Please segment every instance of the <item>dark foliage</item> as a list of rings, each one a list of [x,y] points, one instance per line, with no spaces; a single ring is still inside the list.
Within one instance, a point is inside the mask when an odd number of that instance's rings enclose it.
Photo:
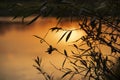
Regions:
[[[77,40],[75,40],[71,46],[72,46],[77,50],[75,51],[71,51],[72,55],[69,54],[67,50],[64,49],[64,51],[59,51],[59,49],[53,47],[53,45],[48,43],[45,39],[35,35],[34,36],[39,39],[41,43],[45,42],[48,46],[47,52],[48,54],[52,54],[53,50],[59,53],[64,56],[65,56],[65,58],[60,69],[53,65],[57,70],[64,72],[65,73],[61,76],[61,80],[62,79],[69,75],[69,80],[73,79],[75,75],[83,75],[85,79],[92,80],[119,80],[120,78],[120,71],[118,67],[120,66],[119,60],[120,54],[120,4],[119,6],[120,2],[119,0],[90,0],[92,1],[84,0],[45,0],[40,3],[36,8],[31,8],[29,12],[31,13],[21,14],[19,14],[14,17],[15,18],[22,15],[23,19],[36,13],[36,17],[27,24],[30,24],[37,20],[40,16],[44,17],[48,17],[50,16],[55,17],[59,20],[56,26],[48,30],[59,32],[60,31],[64,31],[64,33],[60,38],[57,43],[60,44],[58,43],[66,37],[65,41],[68,42],[72,35],[72,32],[78,30],[82,30],[86,33],[85,34]],[[66,30],[58,26],[58,25],[62,20],[62,19],[66,17],[70,17],[72,22],[72,20],[77,17],[79,28],[72,30]],[[50,80],[54,79],[52,75],[51,77],[49,74],[42,70],[40,63],[41,63],[41,61],[38,56],[36,60],[35,58],[35,62],[37,63],[37,67],[35,64],[34,67],[41,73],[42,73],[46,80]],[[111,50],[111,54],[106,55],[104,55],[108,53],[103,53],[102,50],[103,48],[100,46],[106,46]],[[66,68],[65,66],[67,60],[71,64],[72,68]],[[116,59],[113,62],[112,59]],[[17,8],[22,6],[17,6]],[[48,33],[44,36],[46,37]]]
[[[62,28],[58,27],[54,27],[49,30],[53,31],[57,31],[57,32],[61,31],[65,31],[65,32],[58,41],[58,44],[66,35],[66,42],[69,41],[70,36],[72,36],[72,31],[81,30],[82,30],[86,33],[82,37],[77,40],[74,41],[72,46],[77,50],[77,53],[73,51],[70,52],[74,55],[71,55],[65,50],[62,52],[55,48],[54,50],[50,44],[51,48],[49,46],[48,50],[48,53],[51,54],[53,50],[65,56],[65,58],[62,64],[62,65],[61,69],[57,69],[65,73],[61,78],[62,79],[68,75],[70,75],[72,76],[68,79],[71,80],[76,75],[80,75],[80,74],[84,75],[84,77],[90,80],[94,79],[95,80],[119,80],[120,73],[118,67],[120,64],[116,62],[119,62],[120,46],[120,25],[118,22],[115,22],[120,18],[118,17],[111,17],[113,16],[105,17],[97,16],[99,17],[94,16],[90,17],[85,16],[81,16],[81,17],[78,23],[79,24],[79,28],[78,29],[70,30],[66,30]],[[99,46],[107,46],[109,49],[110,47],[111,53],[107,55],[104,55],[108,53],[103,53],[102,51],[102,47]],[[73,69],[70,68],[68,69],[63,66],[66,64],[66,60],[68,60],[71,64],[73,68]],[[114,59],[117,61],[112,61],[112,59]],[[45,39],[43,38],[42,38],[43,40]],[[79,45],[78,43],[79,41]],[[49,51],[50,49],[50,53]],[[84,47],[85,46],[87,47]]]

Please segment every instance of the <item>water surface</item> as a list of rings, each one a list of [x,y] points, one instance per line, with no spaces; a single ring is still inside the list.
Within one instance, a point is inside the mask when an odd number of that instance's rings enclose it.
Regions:
[[[40,43],[39,39],[36,38],[32,35],[37,35],[43,37],[46,33],[51,27],[55,27],[57,23],[57,20],[54,18],[45,19],[41,18],[37,21],[30,25],[24,25],[20,23],[20,19],[14,20],[13,21],[11,17],[3,18],[0,18],[0,80],[42,80],[43,78],[38,72],[32,65],[35,64],[34,60],[36,57],[37,56],[42,57],[43,61],[43,66],[48,72],[49,73],[53,72],[57,73],[56,70],[53,69],[53,67],[51,67],[50,62],[54,63],[56,65],[61,66],[61,62],[63,58],[64,57],[60,55],[54,52],[54,53],[50,55],[45,52],[48,46],[45,44],[40,44]],[[63,33],[50,32],[46,38],[46,39],[50,44],[57,45],[54,47],[65,48],[66,48],[67,44],[65,44],[65,41],[61,41],[61,43],[57,44],[56,44],[59,39],[62,35]],[[58,26],[60,26],[71,29],[75,28],[76,24],[75,23],[69,24],[68,22],[66,23],[62,22],[64,23]],[[73,32],[74,37],[71,37],[71,41],[76,38],[77,34],[79,35],[83,33],[79,33]],[[58,75],[59,77],[59,74],[55,74]]]

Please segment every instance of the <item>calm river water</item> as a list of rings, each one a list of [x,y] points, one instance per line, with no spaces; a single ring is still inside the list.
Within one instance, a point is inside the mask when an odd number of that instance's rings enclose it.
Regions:
[[[43,80],[43,78],[38,72],[32,65],[35,64],[34,60],[36,57],[37,56],[42,57],[43,61],[43,65],[44,69],[48,71],[48,73],[55,73],[55,76],[59,76],[59,74],[60,73],[53,69],[53,68],[50,64],[50,62],[54,63],[56,65],[60,66],[63,58],[64,57],[56,53],[54,53],[50,55],[45,52],[48,46],[45,44],[40,44],[40,43],[39,39],[36,38],[32,35],[37,35],[43,37],[46,33],[51,27],[55,27],[57,23],[57,20],[54,18],[44,19],[40,18],[39,20],[35,22],[31,25],[27,26],[19,23],[19,19],[15,20],[11,20],[13,19],[8,17],[7,18],[3,17],[4,18],[0,18],[0,80]],[[50,32],[46,38],[47,41],[51,44],[53,44],[60,48],[66,48],[66,46],[65,41],[61,41],[61,43],[57,44],[57,42],[63,33]],[[63,23],[65,25],[60,25],[63,27],[66,25],[69,29],[71,26],[71,29],[75,28],[76,24],[75,23],[69,24]],[[73,37],[71,37],[71,42],[73,38],[74,40],[80,33],[82,36],[82,33],[75,32]],[[6,21],[7,19],[7,23]],[[56,74],[57,72],[58,74]]]

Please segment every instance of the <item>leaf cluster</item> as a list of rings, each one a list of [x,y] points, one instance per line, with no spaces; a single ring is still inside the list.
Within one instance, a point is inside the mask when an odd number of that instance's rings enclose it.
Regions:
[[[69,41],[70,37],[71,35],[72,37],[72,31],[83,30],[85,33],[85,35],[84,35],[77,40],[74,41],[72,45],[76,50],[77,51],[71,51],[72,55],[69,54],[67,50],[64,49],[64,52],[58,50],[60,49],[53,48],[50,44],[48,45],[49,47],[47,51],[50,55],[54,50],[56,51],[66,57],[65,58],[62,64],[61,69],[59,69],[55,67],[57,70],[64,72],[64,73],[61,78],[62,79],[69,75],[69,80],[73,79],[76,75],[84,76],[84,78],[86,78],[89,80],[114,80],[119,80],[119,74],[116,74],[115,70],[119,69],[117,68],[113,68],[116,66],[116,62],[112,61],[113,57],[117,62],[118,57],[119,59],[120,47],[120,41],[119,43],[120,37],[120,32],[119,17],[110,17],[112,16],[107,17],[103,17],[99,16],[100,17],[93,16],[91,17],[81,16],[80,21],[79,23],[78,21],[79,27],[78,29],[70,30],[66,30],[59,27],[54,27],[49,30],[53,31],[57,31],[57,32],[61,31],[65,32],[63,34],[58,41],[58,43],[61,42],[65,37],[66,42]],[[108,46],[106,47],[110,48],[111,52],[110,54],[106,55],[102,52],[102,48],[99,46]],[[68,62],[71,64],[72,68],[66,68],[65,66],[67,63]],[[45,39],[41,38],[39,39],[41,39],[45,41]],[[34,36],[38,38],[40,37]],[[47,41],[46,43],[48,44]],[[79,45],[78,43],[79,41]],[[78,78],[80,78],[79,76]]]

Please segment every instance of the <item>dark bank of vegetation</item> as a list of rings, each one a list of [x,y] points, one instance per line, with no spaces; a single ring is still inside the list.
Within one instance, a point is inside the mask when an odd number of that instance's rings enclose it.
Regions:
[[[39,39],[41,43],[45,42],[48,46],[47,50],[48,54],[52,54],[53,50],[59,53],[65,57],[62,66],[58,67],[53,65],[56,69],[64,73],[61,77],[61,79],[62,79],[69,75],[70,76],[68,80],[72,80],[76,75],[83,76],[88,80],[119,80],[120,78],[120,69],[119,71],[120,63],[120,4],[119,6],[120,2],[119,0],[89,0],[91,1],[85,0],[40,0],[40,3],[36,3],[36,5],[31,7],[29,7],[25,5],[23,6],[24,3],[14,3],[17,4],[12,7],[11,8],[13,12],[18,10],[18,13],[14,14],[16,16],[13,18],[17,18],[19,16],[23,17],[23,22],[25,18],[35,14],[35,18],[28,23],[29,24],[33,23],[35,21],[40,17],[48,17],[50,16],[55,17],[59,20],[56,26],[48,30],[55,31],[59,33],[59,31],[64,31],[64,33],[60,38],[58,42],[59,43],[65,37],[67,43],[69,40],[70,36],[72,36],[72,32],[76,30],[82,30],[86,33],[84,35],[77,40],[74,41],[71,46],[72,46],[77,50],[75,51],[71,51],[72,56],[67,50],[61,51],[58,49],[54,47],[55,46],[51,44],[47,42],[46,43],[45,37],[46,37],[48,33],[46,34],[44,38],[38,37],[40,36],[34,35],[34,36]],[[72,30],[68,30],[61,28],[58,24],[62,23],[61,22],[65,17],[70,18],[71,23],[76,17],[78,22],[79,28]],[[38,57],[34,61],[38,64],[33,66],[43,75],[46,80],[53,80],[54,76],[51,75],[46,72],[42,69],[41,64],[42,60]],[[110,49],[110,53],[104,53],[102,50],[104,45],[105,46]],[[70,63],[72,68],[67,68],[64,66],[66,62],[66,61]],[[20,7],[21,11],[19,9]],[[77,78],[80,79],[80,77]]]
[[[119,12],[120,7],[120,5],[119,7],[120,1],[118,0],[113,1],[111,0],[89,0],[91,1],[85,0],[28,0],[30,1],[26,0],[3,0],[5,1],[0,1],[0,10],[1,8],[0,15],[2,16],[6,16],[8,15],[15,16],[13,15],[26,17],[34,14],[39,14],[43,16],[64,16],[62,17],[71,16],[77,16],[81,15],[81,14],[83,11],[85,16],[85,14],[88,15],[94,15],[92,14],[97,15],[95,14],[105,16],[111,15],[115,16],[120,14],[120,10]]]
[[[41,1],[42,0],[1,0],[0,3],[0,16],[13,16],[17,15],[20,16],[24,15],[25,12],[26,14],[31,12],[31,11],[36,9],[36,7],[37,9],[39,5],[40,7]]]

